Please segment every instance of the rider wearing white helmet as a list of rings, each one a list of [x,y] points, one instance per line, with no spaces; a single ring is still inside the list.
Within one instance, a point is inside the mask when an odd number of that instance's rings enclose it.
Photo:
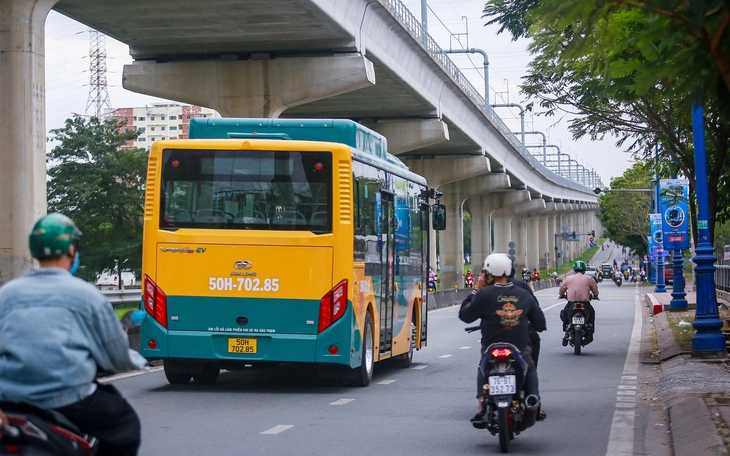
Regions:
[[[506,254],[491,254],[485,259],[482,272],[473,292],[463,301],[459,313],[459,318],[468,324],[481,318],[482,352],[491,344],[497,342],[506,342],[515,345],[520,351],[528,365],[525,382],[526,395],[533,394],[539,397],[538,376],[532,359],[528,328],[530,324],[539,332],[546,328],[545,316],[534,298],[530,293],[507,280],[512,270],[512,261]],[[486,381],[478,369],[477,382],[477,397],[479,401],[479,412],[471,419],[474,427],[483,427],[483,417],[485,410],[485,395],[483,387]]]

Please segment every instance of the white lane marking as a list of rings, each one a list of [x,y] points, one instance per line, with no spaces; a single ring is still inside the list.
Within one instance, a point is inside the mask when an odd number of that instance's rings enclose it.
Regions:
[[[470,348],[472,347],[470,346],[464,346],[459,348],[461,350],[471,349]]]
[[[391,384],[395,382],[397,380],[383,380],[385,381],[378,382],[378,384],[385,385]]]
[[[417,370],[425,369],[428,366],[426,365],[420,365],[418,366],[412,367],[412,369]]]
[[[329,405],[336,406],[343,405],[348,403],[354,401],[354,399],[340,399],[329,404]]]
[[[561,305],[565,306],[563,305],[567,304],[567,301],[562,301],[564,302],[559,302],[548,307],[543,309],[543,312],[547,311],[557,306]]]
[[[627,455],[633,455],[634,439],[634,426],[635,417],[634,404],[621,402],[617,402],[612,421],[606,456]],[[641,305],[637,288],[635,292],[635,310],[634,323],[630,342],[625,361],[623,372],[623,376],[636,376],[638,372],[639,362],[639,353],[642,325]],[[619,385],[619,390],[616,394],[627,393],[626,388],[631,388],[635,390],[636,386],[630,385]]]
[[[278,434],[291,428],[295,426],[293,425],[278,425],[274,427],[260,433],[260,434],[264,434],[271,435]]]
[[[634,396],[636,395],[636,391],[626,390],[622,390],[624,391],[619,391],[618,390],[617,395],[629,395]]]
[[[437,358],[441,358],[443,359],[451,357],[453,355],[446,354],[448,355],[442,355]]]
[[[621,376],[622,380],[637,380],[637,376]]]
[[[635,385],[619,385],[618,389],[619,388],[621,390],[633,390],[637,389],[637,386]]]
[[[148,369],[142,370],[138,370],[117,374],[110,376],[97,379],[98,383],[105,383],[126,378],[137,376],[159,371],[163,369],[162,365],[157,367],[152,367]]]

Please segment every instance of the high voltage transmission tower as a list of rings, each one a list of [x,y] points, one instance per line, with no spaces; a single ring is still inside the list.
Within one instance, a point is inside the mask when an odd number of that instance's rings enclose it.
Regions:
[[[90,34],[90,71],[89,94],[86,109],[86,114],[98,117],[111,110],[111,104],[107,88],[107,74],[105,39],[105,35],[95,30],[89,30]]]

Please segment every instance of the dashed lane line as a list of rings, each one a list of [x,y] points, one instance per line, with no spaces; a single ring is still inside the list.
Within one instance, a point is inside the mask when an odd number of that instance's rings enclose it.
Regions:
[[[443,359],[451,357],[453,355],[447,354],[443,355],[442,355],[437,358],[439,358]]]
[[[426,365],[420,365],[418,366],[412,367],[413,370],[421,370],[426,368],[428,366]]]
[[[353,401],[355,400],[353,399],[339,399],[339,400],[332,402],[329,405],[335,406],[344,405]]]
[[[461,350],[466,350],[472,348],[471,346],[464,346],[459,348]]]
[[[260,433],[261,434],[269,435],[273,435],[278,434],[287,430],[295,426],[293,425],[278,425],[276,426],[271,428],[267,430]]]
[[[384,380],[380,382],[377,383],[381,385],[386,385],[394,383],[397,380]]]
[[[606,456],[633,455],[635,418],[635,397],[637,386],[638,361],[642,327],[641,304],[637,289],[635,296],[635,313],[633,329],[620,383],[617,392],[617,401],[610,432]]]
[[[126,378],[142,375],[163,370],[163,366],[158,366],[156,367],[152,367],[148,369],[131,371],[117,374],[110,376],[97,379],[98,383],[105,383]]]

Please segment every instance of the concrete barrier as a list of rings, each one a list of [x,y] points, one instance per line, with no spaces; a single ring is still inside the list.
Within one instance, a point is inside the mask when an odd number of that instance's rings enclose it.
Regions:
[[[461,304],[466,297],[474,290],[470,288],[464,288],[460,289],[452,289],[433,292],[428,293],[428,310],[434,310]],[[549,279],[538,282],[530,282],[529,284],[534,292],[544,289],[556,287],[557,285],[555,279]]]

